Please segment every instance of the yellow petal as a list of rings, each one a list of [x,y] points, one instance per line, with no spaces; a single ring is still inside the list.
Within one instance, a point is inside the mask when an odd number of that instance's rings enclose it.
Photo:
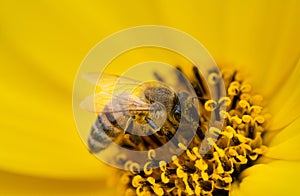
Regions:
[[[297,118],[300,116],[300,85],[299,87],[300,81],[300,61],[298,61],[298,62],[295,66],[292,73],[285,79],[281,81],[282,83],[283,84],[278,87],[277,91],[272,98],[270,96],[270,102],[267,107],[269,108],[271,114],[273,115],[272,120],[272,129],[275,130],[282,128],[292,122]]]
[[[237,1],[223,2],[194,1],[187,3],[177,1],[127,2],[90,2],[59,1],[27,2],[2,1],[0,8],[0,20],[1,26],[0,45],[2,71],[0,80],[3,93],[1,97],[2,107],[1,139],[0,168],[7,170],[36,175],[41,175],[61,177],[97,176],[108,170],[98,167],[98,161],[88,154],[77,135],[72,117],[71,102],[71,91],[76,71],[80,63],[91,47],[106,36],[118,30],[138,25],[151,24],[158,24],[171,26],[185,31],[195,37],[204,44],[218,61],[244,66],[254,80],[257,87],[264,81],[262,88],[270,98],[277,84],[283,80],[291,71],[293,63],[299,52],[299,18],[299,1],[291,1],[287,3],[254,1],[250,3]]]
[[[300,118],[299,118],[293,122],[287,127],[273,135],[267,135],[267,139],[269,140],[268,149],[264,156],[268,158],[278,159],[283,160],[300,160],[300,151],[297,149],[300,149]]]
[[[223,16],[219,23],[219,28],[221,39],[220,44],[222,47],[218,50],[214,49],[209,43],[205,44],[219,63],[223,62],[230,67],[235,66],[243,71],[246,77],[250,79],[253,84],[255,90],[264,94],[267,99],[271,99],[277,91],[278,86],[282,85],[292,71],[299,56],[300,50],[300,40],[299,36],[300,30],[300,22],[298,19],[300,15],[299,11],[300,1],[289,1],[285,3],[278,1],[267,2],[257,1],[245,2],[235,1],[225,2],[219,14]]]
[[[72,98],[71,90],[60,86],[51,75],[43,74],[37,69],[30,67],[31,63],[19,58],[15,59],[0,50],[0,64],[6,66],[2,68],[3,72],[0,73],[0,86],[2,91],[1,102],[1,126],[0,149],[0,166],[1,170],[16,172],[26,174],[59,178],[61,177],[66,178],[97,178],[101,177],[105,174],[109,174],[110,169],[90,154],[78,135],[72,113],[71,96]]]
[[[30,176],[26,176],[10,173],[0,172],[0,195],[8,195],[13,196],[18,195],[22,196],[41,195],[51,195],[64,196],[69,195],[71,196],[76,195],[80,195],[84,196],[89,195],[112,195],[116,194],[116,188],[112,187],[107,184],[107,180],[65,180],[59,179],[39,178]]]
[[[235,196],[241,196],[264,195],[300,195],[300,190],[298,187],[298,178],[300,174],[300,162],[276,161],[266,164],[259,164],[255,165],[250,168],[245,170],[242,174],[241,178],[241,182],[235,182],[231,190],[230,191],[230,195]]]

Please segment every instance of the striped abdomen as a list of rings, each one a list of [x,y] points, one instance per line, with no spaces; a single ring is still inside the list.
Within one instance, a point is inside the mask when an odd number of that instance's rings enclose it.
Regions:
[[[126,120],[122,113],[119,114],[122,115],[122,117],[120,116],[120,122],[117,123],[115,117],[117,114],[112,115],[111,113],[102,113],[98,115],[96,120],[92,126],[91,131],[88,137],[88,144],[89,148],[92,153],[96,153],[101,151],[105,149],[113,141],[121,134],[119,133],[124,133],[119,124],[118,123],[123,123],[121,122],[125,120]]]

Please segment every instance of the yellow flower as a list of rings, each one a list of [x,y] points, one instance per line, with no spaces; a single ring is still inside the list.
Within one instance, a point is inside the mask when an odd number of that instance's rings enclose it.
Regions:
[[[29,1],[20,2],[4,1],[0,2],[0,61],[2,70],[0,76],[2,94],[1,100],[0,179],[0,195],[89,195],[93,194],[108,195],[115,189],[106,187],[106,182],[110,175],[111,170],[88,153],[77,134],[73,119],[71,102],[73,81],[78,67],[90,48],[103,38],[121,29],[146,24],[165,25],[177,28],[190,34],[203,43],[218,63],[235,66],[246,74],[245,78],[253,84],[254,91],[264,95],[267,108],[272,115],[272,122],[265,137],[265,141],[269,148],[258,163],[243,172],[239,182],[235,183],[230,191],[233,195],[298,195],[297,180],[300,173],[299,135],[300,93],[299,80],[300,72],[298,60],[300,52],[300,2],[296,0],[283,2],[277,1],[212,1],[153,1],[129,1],[87,1],[83,2],[65,1],[45,1],[41,2]]]

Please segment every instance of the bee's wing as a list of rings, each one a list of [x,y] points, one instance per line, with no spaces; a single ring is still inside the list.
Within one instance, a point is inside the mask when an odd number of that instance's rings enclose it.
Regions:
[[[88,111],[99,113],[108,113],[106,112],[112,113],[116,112],[133,111],[147,111],[149,110],[151,105],[144,102],[137,97],[131,96],[128,93],[127,95],[123,94],[122,96],[118,95],[114,95],[110,93],[101,91],[103,92],[96,93],[86,98],[81,102],[80,107]],[[119,109],[114,109],[114,108],[118,108]]]
[[[83,75],[84,78],[91,83],[101,88],[101,90],[105,92],[109,92],[113,94],[130,94],[130,93],[133,89],[141,84],[141,82],[130,78],[125,77],[112,74],[102,74],[102,75],[98,73],[89,73]]]

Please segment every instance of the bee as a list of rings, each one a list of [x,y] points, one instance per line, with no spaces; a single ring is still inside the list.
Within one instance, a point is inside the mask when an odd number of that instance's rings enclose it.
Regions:
[[[91,128],[88,138],[88,146],[91,153],[97,153],[102,151],[108,147],[113,142],[117,143],[129,134],[136,151],[138,145],[144,146],[153,143],[161,145],[172,137],[181,119],[188,115],[188,112],[182,110],[182,104],[188,105],[188,109],[194,106],[187,93],[183,92],[176,93],[173,89],[161,82],[156,81],[144,82],[137,81],[130,78],[109,74],[104,74],[99,78],[99,74],[91,73],[83,77],[100,88],[100,92],[93,94],[82,101],[81,106],[83,109],[97,113],[97,117]],[[193,116],[193,121],[197,121],[198,116]]]

